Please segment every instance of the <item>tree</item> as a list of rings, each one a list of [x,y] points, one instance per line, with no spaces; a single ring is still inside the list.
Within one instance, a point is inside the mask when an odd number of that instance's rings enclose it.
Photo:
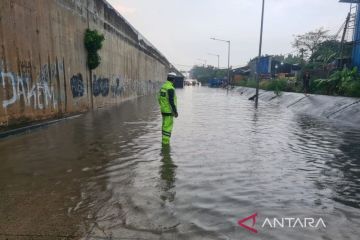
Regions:
[[[299,64],[299,66],[302,62],[302,58],[299,56],[291,54],[289,54],[285,57],[284,61],[285,63],[292,64]]]
[[[301,52],[305,53],[308,56],[312,56],[322,42],[323,42],[330,39],[330,37],[328,33],[329,31],[322,28],[320,28],[313,31],[311,31],[301,35],[296,35],[293,44],[292,44],[294,48],[295,48]]]
[[[204,66],[194,66],[190,71],[191,77],[203,83],[207,83],[208,79],[221,78],[227,77],[227,69],[219,69],[215,68],[212,66],[202,67]]]
[[[333,61],[338,57],[339,57],[339,53],[341,46],[341,42],[336,40],[328,40],[319,44],[318,48],[316,50],[309,59],[312,61],[324,62],[329,63]],[[352,47],[349,45],[345,45],[342,56],[346,58],[347,57],[351,57],[352,51]]]
[[[280,62],[284,62],[285,58],[285,56],[283,55],[274,55],[273,54],[272,59]]]
[[[317,48],[310,57],[310,61],[323,62],[328,63],[334,60],[335,60],[336,56],[339,51],[340,47],[340,42],[336,40],[328,40],[319,44],[319,45]]]
[[[296,55],[288,54],[287,56],[283,55],[274,55],[273,54],[272,59],[277,61],[282,62],[289,64],[301,64],[301,57]]]

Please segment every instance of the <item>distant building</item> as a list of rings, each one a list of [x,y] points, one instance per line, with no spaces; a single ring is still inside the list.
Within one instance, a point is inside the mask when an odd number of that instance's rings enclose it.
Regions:
[[[250,76],[251,71],[250,67],[246,66],[245,67],[241,67],[239,68],[233,69],[231,73],[232,78],[232,84],[236,84],[246,79]]]
[[[360,0],[340,0],[340,2],[355,4],[357,5],[355,20],[354,32],[353,41],[353,45],[352,64],[353,66],[357,66],[360,71]]]
[[[183,88],[184,86],[184,81],[185,77],[182,72],[181,72],[173,66],[171,66],[170,71],[171,72],[175,73],[176,75],[174,85],[175,88]]]
[[[275,60],[272,56],[264,56],[266,57],[261,57],[258,64],[258,67],[256,67],[257,63],[257,58],[251,60],[248,66],[250,70],[250,76],[253,78],[257,77],[256,76],[256,72],[258,71],[262,79],[269,79],[281,76],[284,77],[296,77],[300,71],[301,69],[300,65],[296,64],[290,64]]]

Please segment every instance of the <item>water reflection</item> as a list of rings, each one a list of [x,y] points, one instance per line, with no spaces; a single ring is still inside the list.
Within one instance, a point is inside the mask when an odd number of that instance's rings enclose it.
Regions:
[[[339,151],[334,154],[334,158],[326,162],[327,166],[334,171],[335,169],[340,173],[338,181],[334,181],[330,179],[333,175],[330,175],[325,183],[331,187],[336,193],[333,198],[334,200],[346,205],[356,208],[360,208],[360,160],[359,156],[360,148],[356,141],[360,137],[354,132],[347,131],[343,132],[341,141],[338,147]]]
[[[175,195],[176,194],[174,189],[175,185],[176,168],[177,168],[172,159],[171,153],[171,149],[170,145],[162,145],[161,153],[160,155],[162,164],[160,170],[160,174],[162,181],[161,188],[163,192],[162,192],[161,196],[160,196],[163,201],[167,201],[166,200],[170,202],[174,201]]]
[[[316,177],[316,185],[320,191],[331,189],[332,193],[331,198],[335,201],[348,206],[356,208],[360,208],[360,173],[360,160],[359,156],[360,148],[359,142],[360,136],[357,129],[350,130],[353,127],[335,126],[330,123],[326,123],[318,119],[311,118],[310,116],[298,116],[298,125],[301,130],[297,134],[299,142],[297,145],[302,149],[301,151],[309,165],[309,169],[318,170],[320,174]]]

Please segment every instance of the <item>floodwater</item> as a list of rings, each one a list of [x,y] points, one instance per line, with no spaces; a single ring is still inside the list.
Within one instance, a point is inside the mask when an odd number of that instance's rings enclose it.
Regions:
[[[234,239],[321,239],[325,240],[360,239],[360,128],[309,116],[295,114],[284,107],[261,102],[258,110],[254,109],[253,103],[237,93],[203,87],[189,87],[178,91],[179,116],[176,120],[170,149],[161,147],[160,138],[161,117],[154,97],[145,97],[130,101],[114,108],[104,109],[25,134],[0,140],[0,239]],[[289,217],[299,219],[311,218],[315,221],[321,219],[325,223],[313,227],[278,225],[274,228],[269,225],[262,226],[264,221]],[[237,221],[255,213],[258,217],[254,226],[258,233],[252,232],[238,225]],[[252,220],[244,223],[252,227]]]

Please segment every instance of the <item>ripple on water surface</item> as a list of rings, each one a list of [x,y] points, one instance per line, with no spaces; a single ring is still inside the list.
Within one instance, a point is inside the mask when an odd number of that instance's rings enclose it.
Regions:
[[[0,169],[2,195],[7,208],[17,206],[19,211],[9,211],[2,207],[0,209],[9,219],[0,230],[6,233],[14,230],[20,214],[28,223],[18,230],[23,232],[50,231],[46,227],[34,229],[27,220],[33,220],[35,216],[25,212],[26,207],[18,203],[23,197],[32,196],[29,201],[36,214],[36,219],[42,219],[40,212],[45,212],[52,223],[60,222],[59,233],[72,232],[85,238],[193,239],[358,239],[360,222],[360,129],[304,115],[296,115],[284,107],[261,102],[259,109],[255,110],[253,103],[236,93],[215,89],[192,87],[177,91],[180,116],[175,122],[171,148],[162,148],[160,142],[161,117],[158,112],[156,100],[152,97],[146,97],[126,103],[119,107],[93,112],[74,120],[49,127],[30,134],[16,137],[0,142],[3,163]],[[307,229],[291,228],[277,229],[261,228],[261,224],[266,217],[273,218],[291,217],[300,218],[310,217],[323,218],[327,225],[327,229]],[[256,235],[237,225],[237,221],[256,212],[258,216],[256,227],[260,232]],[[67,224],[81,227],[66,229]],[[40,204],[36,201],[46,193]]]

